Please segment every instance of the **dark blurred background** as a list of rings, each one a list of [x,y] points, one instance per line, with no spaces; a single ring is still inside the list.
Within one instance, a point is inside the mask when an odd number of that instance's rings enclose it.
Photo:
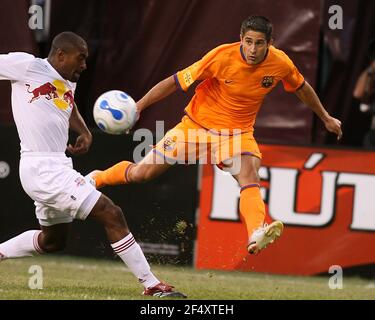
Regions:
[[[326,108],[343,122],[344,134],[342,145],[361,146],[364,134],[370,125],[370,116],[359,111],[359,102],[352,98],[353,89],[360,72],[368,65],[367,46],[370,39],[375,38],[375,0],[328,0],[318,1],[298,0],[276,1],[250,0],[179,0],[129,0],[125,1],[87,0],[16,1],[3,0],[0,15],[0,52],[25,51],[44,58],[48,53],[51,40],[59,32],[70,30],[78,33],[87,40],[90,52],[88,69],[79,82],[76,97],[81,112],[87,122],[94,127],[92,108],[94,101],[104,90],[123,89],[136,99],[140,98],[157,82],[196,61],[207,52],[219,44],[238,41],[240,24],[248,15],[257,14],[268,16],[274,24],[275,44],[289,55],[306,78],[317,90]],[[255,135],[259,142],[270,142],[308,144],[314,143],[325,144],[335,143],[335,137],[326,133],[309,110],[301,104],[293,94],[285,94],[280,85],[266,100],[258,118]],[[154,129],[156,120],[165,120],[167,130],[178,122],[189,99],[194,94],[192,88],[187,94],[177,93],[144,112],[137,126]],[[28,27],[29,14],[28,10],[31,3],[44,4],[48,30],[34,31]],[[0,124],[12,123],[8,83],[0,82]],[[332,15],[327,12],[330,5],[341,5],[344,14],[343,29],[331,30],[327,22]]]
[[[375,35],[375,0],[324,0],[320,1],[302,0],[269,1],[255,0],[117,0],[55,0],[47,1],[2,0],[0,14],[0,52],[25,51],[39,57],[47,57],[52,37],[63,31],[73,31],[85,38],[89,46],[88,68],[79,81],[75,98],[81,113],[95,134],[91,153],[74,160],[76,168],[84,174],[96,168],[104,168],[123,159],[131,159],[135,143],[130,136],[110,137],[100,132],[93,123],[92,110],[95,99],[106,90],[117,89],[125,91],[137,100],[159,81],[198,60],[207,52],[219,44],[239,41],[240,24],[248,15],[266,15],[274,24],[275,45],[289,55],[310,84],[315,88],[327,110],[342,121],[344,134],[340,145],[361,148],[364,136],[370,127],[371,115],[359,111],[359,103],[352,94],[357,78],[369,63],[367,44]],[[123,208],[137,238],[148,247],[147,253],[178,250],[172,257],[190,263],[192,259],[196,207],[198,202],[197,181],[198,166],[178,166],[153,182],[140,186],[129,186],[102,190]],[[336,137],[327,133],[310,110],[299,102],[295,95],[285,93],[280,85],[266,99],[257,120],[255,136],[259,143],[272,143],[314,145],[336,145]],[[5,204],[0,210],[0,242],[38,223],[30,212],[34,210],[32,202],[22,190],[18,177],[19,146],[10,104],[10,83],[0,81],[0,159],[12,165],[10,179],[0,179],[1,198]],[[183,110],[195,90],[191,89],[188,93],[176,93],[144,112],[136,127],[155,130],[155,120],[165,120],[165,131],[178,123],[183,114]],[[102,252],[112,255],[102,230],[95,225],[83,228],[78,222],[73,228],[69,253],[84,253],[95,255]],[[28,25],[31,15],[28,11],[31,4],[41,5],[44,11],[44,29],[32,31]],[[331,30],[328,26],[330,16],[327,9],[332,5],[341,5],[344,15],[343,30]],[[180,220],[187,223],[186,230],[175,230]]]

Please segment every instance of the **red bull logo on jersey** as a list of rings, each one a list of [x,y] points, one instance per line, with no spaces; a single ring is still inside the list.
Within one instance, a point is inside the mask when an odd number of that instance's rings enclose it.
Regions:
[[[48,101],[49,100],[53,98],[58,98],[56,91],[57,89],[55,86],[48,82],[30,91],[30,85],[26,83],[27,91],[28,92],[32,94],[31,100],[30,98],[29,103],[31,103],[41,97],[45,97]]]
[[[52,101],[56,107],[62,110],[66,110],[69,108],[73,108],[74,104],[74,96],[72,90],[68,89],[66,85],[63,81],[59,80],[54,80],[52,83],[48,82],[42,85],[31,90],[29,89],[31,88],[30,84],[26,84],[27,92],[33,94],[28,102],[31,103],[41,98],[45,98],[47,100],[52,100]]]

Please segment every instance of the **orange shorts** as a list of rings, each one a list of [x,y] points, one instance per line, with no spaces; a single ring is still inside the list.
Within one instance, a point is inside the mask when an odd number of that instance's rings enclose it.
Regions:
[[[165,136],[158,142],[153,151],[159,156],[157,161],[164,161],[171,164],[179,163],[192,164],[198,163],[205,164],[216,164],[221,168],[236,155],[247,154],[255,156],[261,159],[261,154],[254,138],[252,132],[241,133],[239,130],[231,132],[228,130],[215,131],[206,129],[202,127],[187,116],[184,116],[179,124],[167,132]]]

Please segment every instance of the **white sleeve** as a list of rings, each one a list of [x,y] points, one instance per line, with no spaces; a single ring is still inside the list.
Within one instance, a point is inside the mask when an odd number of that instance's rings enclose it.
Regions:
[[[24,77],[30,64],[35,58],[33,55],[21,52],[13,52],[8,54],[0,54],[0,80],[4,80],[19,81],[23,80]]]

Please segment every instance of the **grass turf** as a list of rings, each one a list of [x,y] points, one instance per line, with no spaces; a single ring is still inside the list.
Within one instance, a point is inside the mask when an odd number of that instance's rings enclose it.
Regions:
[[[8,260],[0,262],[0,300],[14,299],[83,300],[89,299],[110,300],[159,299],[157,298],[141,296],[142,287],[121,261],[103,260],[62,256],[43,256],[43,257]],[[188,295],[188,299],[223,300],[298,299],[375,299],[375,282],[355,277],[346,277],[344,272],[343,289],[331,290],[328,285],[329,275],[316,277],[287,276],[242,272],[228,272],[212,270],[195,270],[190,267],[152,265],[152,270],[160,278]],[[31,265],[38,265],[42,267],[43,273],[43,290],[31,290],[28,285],[29,279],[34,275],[28,272]]]

